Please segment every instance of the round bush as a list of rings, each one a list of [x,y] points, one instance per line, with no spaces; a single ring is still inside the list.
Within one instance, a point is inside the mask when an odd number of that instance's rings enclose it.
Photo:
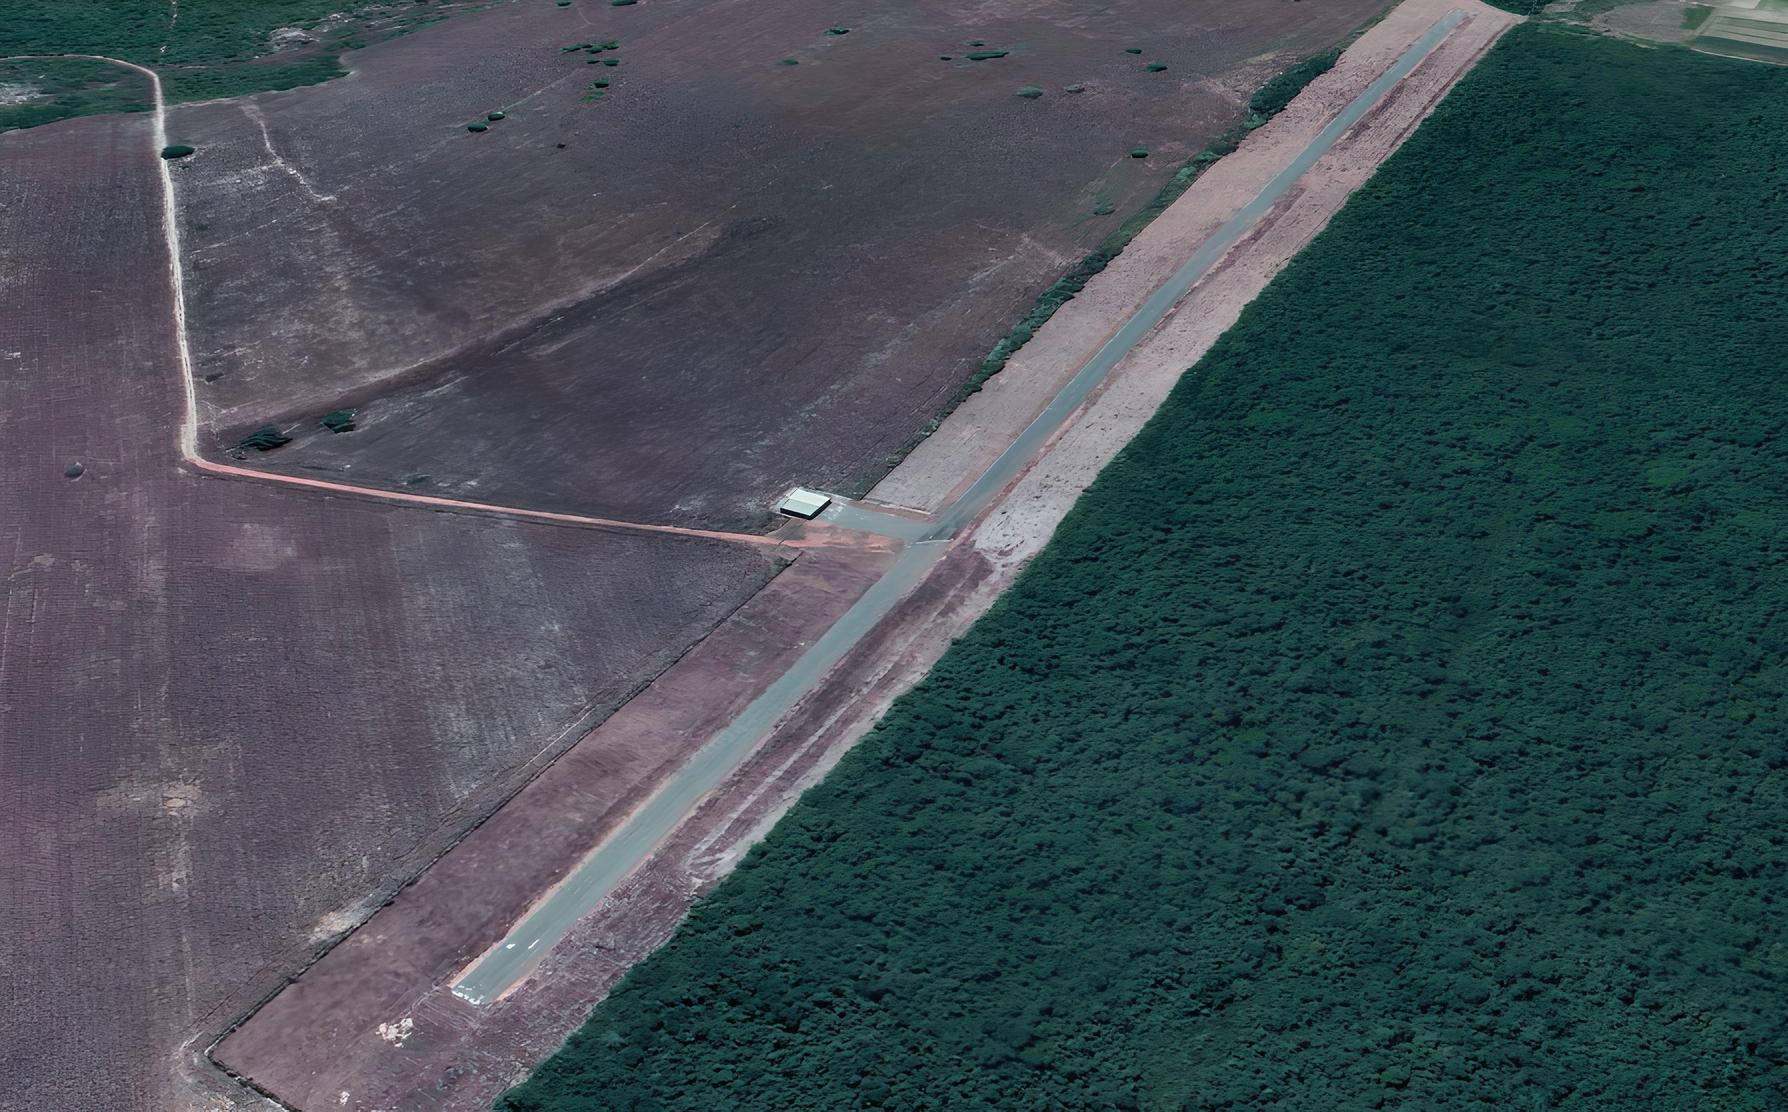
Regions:
[[[1125,53],[1133,55],[1140,55],[1142,52],[1142,48],[1131,47],[1129,48],[1125,48]]]
[[[483,121],[476,121],[466,125],[466,129],[471,132],[484,132],[488,130],[488,124]]]
[[[506,118],[506,113],[500,110],[487,113],[487,120],[493,122],[502,120]]]
[[[1139,146],[1131,149],[1129,152],[1130,157],[1138,159],[1147,158],[1150,152],[1147,148]]]
[[[179,144],[165,146],[160,153],[160,157],[165,160],[172,160],[186,157],[196,152],[195,148],[189,145]]]
[[[1145,67],[1148,72],[1162,72],[1168,69],[1167,64],[1156,62],[1151,62]]]
[[[1020,88],[1016,91],[1016,95],[1021,98],[1034,100],[1043,96],[1043,91],[1040,87],[1032,86],[1026,86]]]

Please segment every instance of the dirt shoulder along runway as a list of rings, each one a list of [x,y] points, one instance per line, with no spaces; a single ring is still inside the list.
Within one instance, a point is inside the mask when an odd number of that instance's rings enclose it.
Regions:
[[[478,1107],[532,1064],[528,1051],[551,1042],[633,962],[664,940],[694,895],[713,883],[775,818],[992,599],[1048,534],[1075,494],[1132,433],[1227,321],[1207,330],[1201,321],[1234,313],[1306,241],[1514,19],[1482,5],[1413,0],[1397,9],[1291,110],[1223,164],[1138,240],[1135,261],[1087,291],[1094,307],[1135,295],[1147,313],[1120,347],[1098,355],[1115,320],[1097,332],[1071,317],[1046,326],[1034,343],[1115,375],[1104,386],[1069,396],[1090,399],[1070,429],[1012,487],[1010,471],[989,485],[1011,493],[955,546],[930,575],[770,736],[722,788],[700,799],[648,859],[586,917],[561,925],[570,932],[509,995],[473,1009],[438,974],[379,994],[388,1012],[368,1012],[357,978],[336,973],[302,980],[219,1049],[227,1064],[302,1103],[348,1093],[348,1107]],[[1149,309],[1150,294],[1179,267],[1181,282],[1198,281],[1179,312],[1156,324],[1184,287]],[[374,1014],[413,1033],[405,1048],[373,1044]],[[377,916],[367,928],[385,944],[397,944],[407,929],[396,919],[389,934]],[[487,954],[514,954],[502,943],[462,938]],[[443,887],[429,898],[451,902],[455,891]],[[451,943],[438,935],[429,940],[437,953]],[[327,971],[346,946],[317,967]],[[1402,57],[1397,76],[1379,80]],[[1251,208],[1264,189],[1273,197]]]

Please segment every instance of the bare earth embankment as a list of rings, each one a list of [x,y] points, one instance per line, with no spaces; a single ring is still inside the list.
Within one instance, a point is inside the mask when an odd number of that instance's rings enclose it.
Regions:
[[[177,168],[200,399],[219,447],[270,421],[297,438],[253,465],[608,517],[728,528],[762,523],[770,497],[793,481],[828,489],[865,488],[961,384],[1029,302],[1241,112],[1241,101],[1271,72],[1334,43],[1378,8],[1378,0],[1201,9],[1165,0],[1120,0],[1093,18],[1071,5],[892,6],[793,0],[614,7],[584,0],[571,7],[510,3],[352,54],[353,76],[311,89],[172,111],[171,138],[199,148]],[[315,422],[337,406],[357,407],[357,432],[336,437]],[[612,39],[621,46],[594,56],[560,47]],[[464,126],[496,109],[507,115],[479,135]],[[970,40],[1009,54],[973,63]]]
[[[1479,3],[1409,0],[1358,42],[1329,75],[1198,182],[1104,274],[1042,329],[1014,367],[957,414],[874,493],[883,501],[935,510],[1038,410],[1200,242],[1245,204],[1394,59],[1449,10],[1467,17],[1420,66],[1338,141],[1130,356],[993,511],[961,536],[933,574],[786,719],[727,784],[704,800],[653,858],[555,947],[511,994],[478,1009],[451,996],[453,937],[422,937],[401,899],[346,945],[218,1048],[220,1061],[303,1107],[426,1109],[480,1107],[530,1068],[632,964],[668,937],[694,897],[709,888],[770,825],[994,599],[1043,543],[1079,492],[1143,423],[1183,372],[1515,19]],[[483,922],[457,934],[461,967],[507,928]],[[725,678],[740,705],[775,674],[763,668]],[[486,901],[480,884],[430,887],[428,898],[441,907],[460,897]],[[371,940],[395,953],[432,952],[426,971],[381,962]],[[582,855],[560,850],[560,875]]]
[[[766,583],[777,564],[755,545],[513,523],[495,516],[431,512],[198,476],[179,467],[175,443],[183,403],[150,116],[86,118],[0,138],[0,575],[0,816],[0,969],[9,1005],[0,1017],[0,1109],[172,1109],[233,1102],[249,1095],[199,1066],[203,1047],[442,851],[459,833]]]

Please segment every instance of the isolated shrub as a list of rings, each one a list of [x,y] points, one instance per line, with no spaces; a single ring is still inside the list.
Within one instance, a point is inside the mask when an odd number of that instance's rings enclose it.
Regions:
[[[620,48],[621,43],[619,39],[612,39],[602,41],[596,45],[595,49],[602,50],[616,50]]]
[[[1125,53],[1133,55],[1139,55],[1143,52],[1141,47],[1131,47],[1129,48],[1125,48]]]
[[[1169,68],[1166,64],[1158,62],[1151,62],[1144,68],[1149,72],[1163,72]]]
[[[291,438],[283,435],[274,425],[264,425],[238,443],[241,449],[251,449],[262,452],[270,451],[289,443]]]
[[[1129,157],[1137,159],[1147,158],[1151,152],[1145,147],[1139,147],[1131,148],[1129,152]]]
[[[967,40],[966,45],[970,47],[980,47],[985,45],[984,41],[976,39],[978,40]]]
[[[598,79],[591,83],[591,88],[603,89],[608,88],[611,82],[607,79]]]
[[[848,34],[850,29],[842,27],[831,27],[826,30],[825,34],[829,35],[838,36]]]
[[[610,0],[611,5],[616,6],[629,6],[637,2],[637,0]]]
[[[1016,95],[1021,98],[1034,100],[1043,96],[1043,91],[1040,87],[1032,86],[1026,86],[1020,88],[1016,91]]]
[[[609,58],[601,60],[603,65],[608,66],[618,66],[620,63],[619,59]]]
[[[487,113],[487,120],[494,122],[502,120],[506,118],[506,113],[500,110]]]
[[[466,125],[466,129],[471,132],[484,132],[488,130],[488,124],[483,121],[475,121]]]
[[[332,412],[321,417],[319,423],[333,433],[343,433],[352,431],[356,428],[354,420],[355,410],[344,408]]]
[[[69,465],[64,472],[65,477],[72,479],[78,478],[84,474],[85,468],[82,463],[76,462]]]
[[[1011,51],[1003,50],[994,50],[990,51],[976,51],[966,54],[967,59],[971,61],[981,61],[1002,58],[1008,55]]]
[[[794,66],[800,64],[798,60],[792,57],[786,57],[781,60],[779,64],[785,66]]]
[[[179,144],[174,144],[163,147],[160,153],[160,157],[165,160],[173,160],[189,156],[195,152],[195,148],[189,145]]]

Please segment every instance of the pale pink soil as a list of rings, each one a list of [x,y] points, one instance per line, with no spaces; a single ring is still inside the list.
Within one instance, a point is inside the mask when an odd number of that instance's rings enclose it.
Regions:
[[[174,442],[183,406],[150,116],[89,118],[0,136],[0,985],[0,1108],[10,1112],[185,1109],[235,1099],[236,1085],[186,1089],[201,1050],[557,754],[753,594],[777,568],[759,548],[695,538],[524,523],[201,476],[180,466]]]

